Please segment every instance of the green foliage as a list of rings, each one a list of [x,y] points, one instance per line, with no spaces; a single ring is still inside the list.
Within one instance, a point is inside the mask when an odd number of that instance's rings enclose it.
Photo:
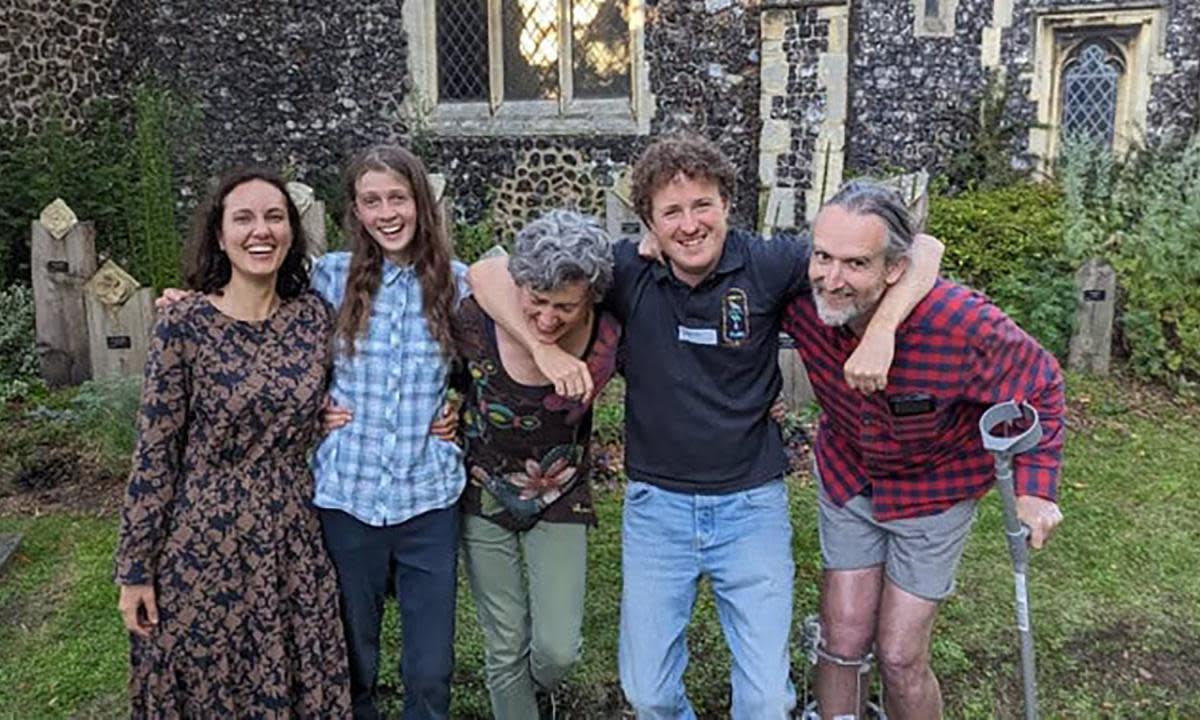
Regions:
[[[509,248],[509,243],[505,243],[499,238],[496,228],[494,228],[490,217],[486,216],[477,223],[455,223],[452,239],[457,257],[464,263],[471,264],[477,260],[493,247],[499,245]]]
[[[32,388],[39,387],[41,383],[38,376],[39,364],[35,346],[34,303],[32,291],[27,287],[17,285],[0,290],[0,403],[26,396]]]
[[[1068,349],[1075,308],[1074,266],[1068,257],[1063,240],[1064,211],[1061,191],[1049,184],[1019,183],[1011,186],[963,193],[953,197],[935,194],[931,199],[928,231],[947,245],[942,269],[946,275],[986,293],[1020,325],[1057,356],[1064,357]]]
[[[952,111],[949,120],[966,139],[949,158],[941,179],[950,194],[969,191],[994,189],[1018,183],[1026,178],[1026,173],[1013,165],[1013,157],[1020,145],[1019,140],[1028,133],[1029,123],[1012,120],[1014,115],[1006,110],[1006,87],[1000,75],[994,71],[989,73],[987,84],[967,111]]]
[[[88,438],[89,444],[95,447],[105,458],[130,458],[134,451],[136,418],[140,406],[142,380],[139,376],[87,381],[80,386],[72,399],[72,428]]]
[[[83,121],[73,126],[61,111],[52,111],[33,133],[21,135],[14,127],[0,129],[0,283],[28,282],[30,222],[54,199],[61,196],[81,220],[95,223],[97,252],[122,264],[140,281],[160,287],[169,284],[178,285],[182,210],[176,207],[176,171],[193,165],[197,147],[194,139],[195,109],[161,86],[146,83],[137,90],[128,117],[109,102],[97,101],[86,108]]]
[[[1200,379],[1200,191],[1200,135],[1194,136],[1185,146],[1144,148],[1131,151],[1123,160],[1115,160],[1108,151],[1083,142],[1068,145],[1062,170],[1067,200],[1066,246],[1074,261],[1100,256],[1115,268],[1122,293],[1120,328],[1133,369],[1142,376],[1163,380],[1179,390],[1194,392]]]
[[[346,239],[341,222],[346,206],[346,199],[343,192],[341,174],[335,169],[328,169],[310,173],[307,180],[314,191],[315,197],[320,198],[325,204],[325,222],[327,251],[331,252],[343,250],[347,250]]]
[[[1200,416],[1194,405],[1173,401],[1123,380],[1068,377],[1072,406],[1078,409],[1058,494],[1068,519],[1046,549],[1033,554],[1028,572],[1043,716],[1055,718],[1200,718],[1200,620],[1192,609],[1200,606],[1200,543],[1200,485],[1194,482],[1200,444],[1180,441],[1200,433]],[[115,611],[111,575],[118,520],[53,512],[34,517],[4,516],[0,510],[0,532],[23,532],[23,544],[0,587],[0,717],[121,717],[128,714],[125,695],[128,642]],[[985,496],[959,568],[957,592],[940,607],[932,646],[933,666],[944,691],[947,718],[1017,718],[1020,700],[1012,598],[1013,579],[997,496]],[[617,645],[621,588],[621,493],[596,492],[597,527],[589,531],[582,656],[559,693],[561,717],[614,718],[629,714],[621,699],[617,674]],[[729,717],[729,658],[710,588],[702,583],[688,634],[691,659],[684,678],[699,718]],[[795,563],[793,633],[807,614],[815,611],[821,570],[816,528],[817,489],[808,477],[788,479]],[[481,635],[466,581],[460,580],[457,610],[453,718],[489,718]],[[380,681],[386,707],[396,713],[400,707],[398,626],[390,604],[382,640]],[[797,643],[793,641],[791,661],[799,695],[810,671]]]
[[[616,375],[605,387],[594,403],[593,416],[593,438],[597,444],[623,443],[625,435],[625,380],[621,377]]]
[[[125,205],[130,229],[128,252],[129,269],[141,281],[159,289],[180,286],[181,228],[183,218],[177,215],[175,177],[171,158],[176,147],[171,138],[189,137],[194,118],[187,105],[176,100],[164,87],[148,84],[138,88],[135,99],[135,132],[131,149],[132,166]]]

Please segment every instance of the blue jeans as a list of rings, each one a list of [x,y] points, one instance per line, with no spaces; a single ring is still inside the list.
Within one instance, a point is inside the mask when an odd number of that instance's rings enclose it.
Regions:
[[[459,511],[456,505],[417,516],[398,525],[374,528],[339,510],[320,509],[320,516],[325,543],[337,570],[351,676],[351,693],[355,720],[374,720],[381,716],[376,704],[381,625],[386,595],[394,594],[398,602],[402,637],[400,668],[404,689],[403,720],[445,720],[449,715],[454,658],[453,651]]]
[[[704,574],[710,579],[723,632],[732,654],[732,717],[736,720],[786,719],[795,704],[795,692],[790,682],[788,645],[793,605],[793,563],[786,487],[781,479],[745,491],[723,495],[695,495],[671,492],[642,482],[630,482],[626,490],[622,529],[623,581],[620,630],[619,665],[622,688],[640,720],[692,720],[695,716],[684,690],[683,677],[687,663],[686,628],[692,613],[699,579]]]

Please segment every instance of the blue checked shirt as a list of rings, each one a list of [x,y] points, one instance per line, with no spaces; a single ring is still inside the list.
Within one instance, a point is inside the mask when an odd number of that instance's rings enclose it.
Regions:
[[[382,282],[372,307],[367,331],[357,339],[354,356],[337,353],[330,390],[334,403],[354,411],[351,423],[330,433],[315,450],[313,468],[316,481],[315,503],[318,507],[341,510],[372,526],[395,525],[426,512],[451,506],[457,501],[465,485],[461,450],[455,444],[432,437],[428,428],[447,396],[447,366],[422,314],[421,287],[411,267],[400,267],[384,260]],[[350,260],[349,253],[329,253],[317,260],[312,276],[311,286],[336,309],[342,303]],[[465,266],[457,262],[452,265],[461,297],[466,295]]]

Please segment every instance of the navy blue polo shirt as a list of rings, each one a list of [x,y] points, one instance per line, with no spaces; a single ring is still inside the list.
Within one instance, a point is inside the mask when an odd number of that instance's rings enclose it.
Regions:
[[[781,476],[786,468],[779,426],[769,420],[768,410],[783,385],[778,365],[778,338],[783,310],[796,293],[808,290],[807,265],[811,247],[808,241],[787,237],[765,240],[746,231],[728,231],[722,255],[714,272],[694,288],[678,280],[665,265],[640,259],[635,242],[618,243],[615,254],[614,285],[605,304],[623,323],[624,374],[626,379],[626,468],[630,478],[682,493],[723,494],[751,488]]]

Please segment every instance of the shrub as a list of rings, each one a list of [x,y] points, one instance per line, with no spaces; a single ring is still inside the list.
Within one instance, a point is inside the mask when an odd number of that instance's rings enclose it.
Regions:
[[[136,434],[136,420],[141,398],[142,377],[136,376],[90,381],[83,383],[73,397],[70,409],[73,417],[73,427],[107,458],[128,460],[133,454]]]
[[[161,86],[146,84],[137,90],[128,118],[109,102],[97,101],[86,108],[84,121],[73,128],[62,113],[52,111],[36,131],[22,135],[14,127],[0,128],[0,275],[0,284],[29,281],[29,225],[54,198],[61,196],[81,220],[95,223],[98,254],[115,259],[141,281],[158,287],[178,283],[181,228],[184,223],[183,208],[177,207],[176,171],[190,164],[196,153],[196,134],[190,131],[195,118],[194,109]]]
[[[942,268],[945,275],[984,292],[1015,321],[1058,357],[1064,357],[1068,349],[1075,309],[1074,266],[1067,254],[1063,237],[1064,209],[1062,192],[1050,184],[1019,183],[1011,186],[964,193],[954,197],[933,195],[927,229],[947,246]]]
[[[29,288],[17,285],[0,290],[0,404],[13,399],[26,397],[31,390],[40,387],[41,382],[38,376],[39,364],[36,348],[33,293]]]
[[[1163,146],[1133,150],[1122,160],[1115,160],[1107,150],[1080,142],[1067,147],[1062,171],[1067,201],[1067,248],[1076,262],[1096,255],[1107,260],[1116,270],[1121,290],[1119,330],[1135,373],[1164,381],[1177,389],[1194,392],[1200,379],[1200,191],[1200,133],[1183,146]]]
[[[457,257],[463,262],[469,264],[473,263],[496,245],[507,245],[507,243],[502,243],[489,217],[485,217],[476,223],[456,223],[453,229],[452,239]]]

